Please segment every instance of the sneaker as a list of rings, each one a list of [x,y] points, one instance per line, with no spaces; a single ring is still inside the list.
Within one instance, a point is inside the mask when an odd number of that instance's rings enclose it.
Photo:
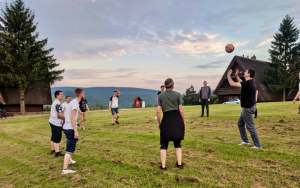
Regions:
[[[116,120],[115,123],[119,124],[118,120],[117,122]]]
[[[258,147],[255,146],[251,147],[251,149],[262,149],[262,147]]]
[[[85,130],[84,126],[82,129],[83,130]]]
[[[114,123],[111,124],[114,125]]]
[[[62,174],[74,173],[77,172],[69,169],[65,169],[67,170],[62,170]]]
[[[177,162],[176,164],[177,168],[182,169],[183,169],[183,164],[179,165],[178,164]]]
[[[157,118],[158,117],[153,118],[156,120]]]
[[[61,154],[61,152],[59,152],[55,154],[56,159],[57,158],[60,157],[64,157],[66,155]]]
[[[252,145],[249,143],[243,142],[239,144],[237,145]]]
[[[80,128],[80,124],[77,124],[77,127]]]
[[[69,164],[75,164],[77,162],[75,161],[71,159],[70,158]]]
[[[160,167],[161,172],[162,171],[166,171],[166,167],[164,168],[163,169],[161,165]]]

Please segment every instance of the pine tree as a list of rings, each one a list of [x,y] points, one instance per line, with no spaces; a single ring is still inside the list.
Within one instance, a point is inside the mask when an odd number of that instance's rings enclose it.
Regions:
[[[46,88],[53,84],[56,81],[64,79],[61,75],[65,70],[52,70],[59,65],[50,53],[53,51],[53,48],[48,49],[44,49],[49,39],[38,40],[39,34],[36,30],[38,25],[34,23],[35,13],[28,8],[25,8],[25,4],[23,0],[15,0],[11,3],[5,5],[4,10],[2,8],[2,14],[0,18],[0,84],[6,86],[17,87],[20,94],[20,108],[21,114],[26,114],[25,108],[24,93],[28,87],[44,86]]]
[[[297,76],[299,72],[300,64],[299,58],[300,54],[300,46],[298,40],[300,31],[297,28],[294,23],[294,19],[287,15],[282,21],[280,25],[279,32],[274,35],[274,41],[272,41],[271,49],[269,49],[271,64],[269,68],[265,70],[264,75],[264,79],[269,88],[274,92],[283,91],[283,101],[286,101],[286,96],[289,90],[297,88],[298,84]]]

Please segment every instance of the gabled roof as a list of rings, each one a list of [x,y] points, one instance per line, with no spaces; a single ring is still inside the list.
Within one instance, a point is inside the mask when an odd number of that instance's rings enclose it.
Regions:
[[[240,71],[245,71],[250,68],[255,70],[256,74],[254,78],[259,92],[259,97],[261,101],[279,101],[282,99],[282,95],[280,93],[276,92],[277,93],[271,92],[271,91],[264,83],[263,74],[264,70],[269,67],[269,62],[266,62],[258,60],[248,58],[239,56],[234,56],[234,57],[229,65],[220,81],[215,90],[214,93],[217,94],[220,89],[222,85],[227,79],[227,70],[232,68],[235,63],[242,69],[244,69]],[[243,73],[238,76],[243,77]]]
[[[137,101],[135,100],[144,101],[138,96],[137,96],[131,101]]]
[[[48,105],[52,104],[52,100],[50,87],[46,90],[43,86],[40,86],[32,88],[27,88],[24,94],[25,101],[25,105]],[[20,93],[18,92],[18,88],[14,87],[8,87],[0,86],[0,92],[2,95],[2,100],[0,95],[0,102],[1,100],[4,105],[19,105],[20,103]]]

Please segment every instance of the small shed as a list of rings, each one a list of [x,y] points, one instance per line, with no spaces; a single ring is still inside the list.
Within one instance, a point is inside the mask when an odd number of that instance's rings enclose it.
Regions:
[[[140,107],[140,101],[144,101],[138,96],[137,96],[131,101],[135,101],[135,106],[136,108]]]

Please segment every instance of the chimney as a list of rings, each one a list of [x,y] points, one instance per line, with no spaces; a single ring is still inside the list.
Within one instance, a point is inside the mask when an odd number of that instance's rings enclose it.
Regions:
[[[256,56],[254,54],[251,58],[251,59],[256,60]]]

